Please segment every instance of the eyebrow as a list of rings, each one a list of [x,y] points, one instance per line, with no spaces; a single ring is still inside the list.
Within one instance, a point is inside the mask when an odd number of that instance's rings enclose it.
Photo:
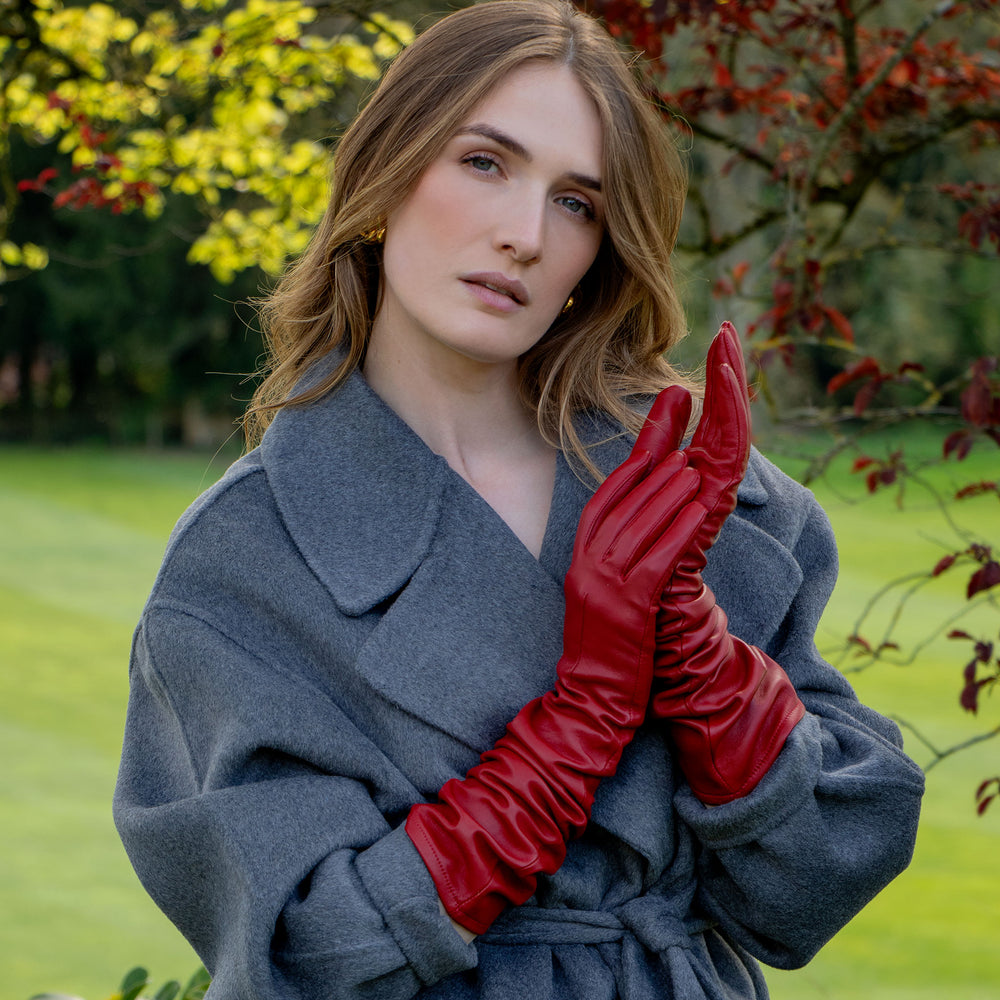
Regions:
[[[475,123],[461,127],[458,135],[467,134],[478,135],[491,140],[505,148],[526,162],[531,162],[533,158],[531,154],[523,144],[506,133],[486,123]],[[568,172],[565,177],[581,186],[599,193],[603,188],[600,180],[591,176],[574,172]]]

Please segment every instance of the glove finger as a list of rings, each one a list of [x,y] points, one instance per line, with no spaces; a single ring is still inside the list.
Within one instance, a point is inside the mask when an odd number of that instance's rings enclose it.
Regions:
[[[690,393],[680,386],[674,385],[666,388],[659,393],[648,414],[645,422],[638,436],[633,450],[637,449],[647,451],[657,463],[663,460],[669,453],[678,449],[686,431],[690,417],[692,403]]]
[[[729,322],[723,324],[709,351],[705,400],[702,415],[687,452],[691,464],[703,472],[720,491],[736,484],[743,478],[749,454],[750,438],[750,416],[744,363],[735,329]]]
[[[679,561],[687,552],[696,531],[704,521],[707,511],[700,501],[700,477],[693,469],[685,469],[671,480],[643,510],[635,520],[627,538],[629,545],[623,561],[623,576],[628,579],[640,566],[653,594],[659,594],[663,588],[661,582],[673,573]]]
[[[670,576],[675,572],[678,563],[691,547],[709,512],[699,501],[693,501],[683,505],[669,521],[662,533],[642,556],[631,565],[626,574],[626,580],[634,579],[637,574],[643,574],[643,584],[651,594],[662,595]]]
[[[578,524],[574,549],[574,553],[591,546],[595,535],[606,521],[608,514],[642,479],[654,463],[648,451],[634,448],[628,458],[609,475],[586,504]]]
[[[658,465],[654,466],[645,478],[635,484],[631,490],[621,496],[613,508],[609,508],[600,532],[600,542],[605,558],[622,543],[627,547],[632,539],[637,539],[649,531],[652,525],[687,503],[690,492],[697,493],[702,477],[693,469],[689,468],[683,452],[674,450]],[[595,533],[595,543],[599,539]]]
[[[617,555],[632,548],[651,532],[653,526],[666,519],[698,493],[702,477],[688,466],[683,452],[673,452],[628,492],[620,496],[616,504],[608,508],[602,524],[593,534],[593,549],[603,561],[614,561],[624,566],[624,558]]]
[[[649,470],[679,448],[690,418],[691,398],[688,391],[679,386],[670,386],[660,392],[653,404],[628,459],[612,472],[587,504],[578,528],[577,537],[585,546],[589,546],[596,531],[607,515]]]

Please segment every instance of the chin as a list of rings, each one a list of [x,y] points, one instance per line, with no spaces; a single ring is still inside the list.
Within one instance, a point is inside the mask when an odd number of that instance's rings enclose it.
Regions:
[[[481,342],[463,345],[454,343],[453,349],[459,354],[471,361],[484,365],[507,365],[517,363],[522,356],[536,344],[538,340],[525,343],[497,343],[495,339],[492,344]]]

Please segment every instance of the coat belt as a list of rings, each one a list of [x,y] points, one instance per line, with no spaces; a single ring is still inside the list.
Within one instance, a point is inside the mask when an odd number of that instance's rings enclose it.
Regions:
[[[506,912],[478,941],[483,944],[518,945],[600,944],[620,941],[627,936],[633,937],[649,952],[660,953],[671,947],[691,948],[691,937],[716,925],[716,921],[693,916],[679,917],[672,901],[665,896],[648,895],[639,897],[611,910],[588,910],[522,907]]]

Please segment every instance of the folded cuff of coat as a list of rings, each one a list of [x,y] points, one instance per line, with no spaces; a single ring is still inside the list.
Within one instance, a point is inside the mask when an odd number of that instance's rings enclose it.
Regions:
[[[456,932],[447,916],[441,912],[437,890],[423,861],[401,825],[357,856],[356,869],[374,903],[381,913],[393,937],[422,984],[428,986],[451,974],[476,967],[478,960],[477,950]]]
[[[739,846],[759,839],[813,799],[822,764],[821,734],[818,719],[807,712],[789,734],[782,750],[756,787],[745,796],[720,805],[708,807],[686,786],[680,788],[675,796],[674,803],[678,813],[705,846],[715,850]]]

